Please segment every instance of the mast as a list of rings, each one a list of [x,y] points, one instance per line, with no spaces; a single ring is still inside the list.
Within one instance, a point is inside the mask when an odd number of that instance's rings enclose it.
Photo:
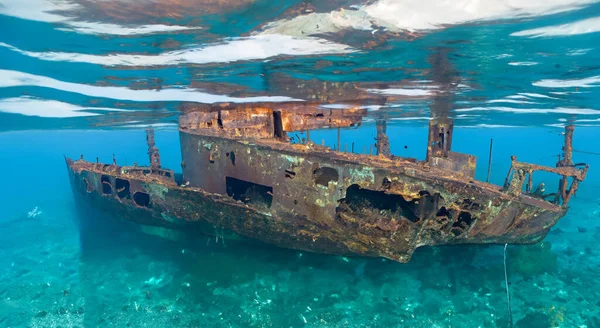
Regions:
[[[558,167],[573,166],[572,153],[573,155],[573,147],[572,145],[574,129],[574,124],[569,125],[565,126],[565,138],[563,148],[563,157],[557,164]]]
[[[379,119],[376,121],[377,135],[377,145],[376,143],[377,150],[377,154],[389,158],[391,158],[390,144],[389,139],[386,133],[386,119]]]
[[[150,165],[152,169],[158,169],[162,166],[161,165],[159,150],[156,146],[155,143],[154,129],[152,128],[148,128],[150,129],[146,129],[146,139],[148,147],[148,153],[150,161]]]
[[[451,149],[454,125],[454,121],[451,115],[453,92],[458,84],[460,77],[458,72],[449,59],[448,53],[450,52],[450,48],[439,48],[428,58],[431,65],[431,77],[434,82],[438,84],[439,90],[433,98],[430,108],[432,118],[429,125],[429,130],[427,150],[427,162],[431,162],[434,157],[438,157],[447,158]]]
[[[565,126],[565,138],[563,148],[563,158],[558,160],[556,167],[573,167],[574,165],[572,158],[573,148],[572,143],[573,139],[574,125],[570,123],[570,125]],[[559,182],[559,189],[554,201],[556,203],[560,203],[561,198],[564,206],[562,207],[566,207],[572,195],[577,191],[579,181],[574,178],[570,188],[569,187],[569,181],[567,176],[563,175]]]

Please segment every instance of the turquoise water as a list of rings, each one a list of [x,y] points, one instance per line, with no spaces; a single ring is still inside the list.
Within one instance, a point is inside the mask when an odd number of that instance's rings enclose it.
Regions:
[[[219,241],[203,236],[187,243],[175,242],[142,233],[115,218],[90,211],[79,213],[72,198],[62,154],[100,155],[100,160],[111,161],[115,143],[120,146],[116,155],[120,162],[143,162],[146,158],[143,130],[53,131],[6,132],[0,135],[1,161],[7,173],[4,177],[1,288],[1,325],[8,327],[204,327],[208,326],[227,327],[382,327],[395,326],[418,327],[506,327],[508,323],[502,261],[503,246],[467,246],[418,249],[408,265],[379,259],[346,258],[286,250],[251,242]],[[542,246],[508,246],[508,264],[514,319],[518,327],[596,327],[599,295],[598,268],[600,257],[596,244],[600,229],[600,177],[598,171],[592,170],[573,202],[571,210],[549,234]],[[555,159],[551,156],[561,145],[562,137],[545,128],[514,128],[510,129],[465,129],[456,131],[456,145],[465,145],[471,140],[481,140],[469,148],[476,156],[485,157],[489,138],[494,136],[496,147],[492,182],[501,183],[508,169],[510,152],[525,160],[551,165]],[[177,131],[158,130],[157,142],[163,153],[164,165],[174,167],[179,160]],[[426,128],[393,126],[388,129],[391,137],[418,140],[408,142],[408,150],[422,143]],[[80,235],[75,223],[79,214],[103,222],[80,243]],[[593,147],[597,129],[583,127],[575,132],[575,147]],[[589,162],[593,169],[599,163],[597,156],[577,154],[576,159]],[[28,219],[27,213],[37,207],[41,215]],[[477,176],[485,176],[487,168],[482,164]],[[525,149],[508,150],[518,143]],[[91,146],[101,140],[106,144]]]
[[[474,17],[450,11],[444,16],[447,26],[422,29],[423,22],[436,22],[435,10],[419,22],[415,16],[399,16],[415,26],[408,41],[405,29],[374,49],[361,48],[362,40],[391,27],[378,20],[376,11],[364,10],[375,17],[377,32],[360,30],[360,21],[350,18],[344,33],[334,30],[286,39],[287,44],[301,44],[286,53],[282,39],[264,39],[265,23],[283,21],[284,13],[299,6],[295,1],[240,1],[224,7],[163,1],[163,6],[132,8],[124,1],[69,3],[76,7],[58,12],[55,2],[36,1],[21,7],[18,1],[0,0],[0,166],[3,181],[0,196],[0,327],[509,327],[503,261],[503,245],[420,248],[407,265],[386,260],[322,255],[276,248],[262,243],[197,236],[185,242],[162,238],[74,202],[63,156],[93,158],[109,163],[114,153],[120,164],[147,163],[144,128],[154,124],[164,167],[180,168],[179,138],[176,123],[180,102],[251,101],[259,97],[309,98],[311,94],[287,90],[282,75],[294,81],[352,82],[356,87],[394,95],[370,110],[360,129],[342,129],[342,139],[361,149],[375,137],[374,119],[386,118],[393,154],[424,159],[428,119],[439,105],[457,120],[452,150],[478,155],[477,179],[486,179],[489,139],[494,138],[492,183],[502,185],[513,154],[520,160],[553,166],[563,144],[562,127],[567,121],[576,124],[574,161],[590,163],[589,175],[570,204],[570,211],[551,231],[543,243],[531,246],[508,245],[507,264],[513,321],[516,327],[600,327],[600,252],[596,246],[600,233],[600,152],[597,141],[600,131],[599,3],[580,1],[553,1],[563,7],[558,13],[533,0],[530,7],[514,12],[489,5],[499,13],[486,20],[474,1],[459,1]],[[348,7],[360,1],[326,1],[313,4],[315,13],[359,12]],[[160,29],[161,24],[175,24],[189,29],[142,34],[142,27]],[[335,143],[336,131],[314,131],[310,138]],[[80,230],[76,223],[82,218],[97,223],[89,230]],[[558,178],[543,175],[539,177],[551,187]],[[293,34],[294,29],[279,30],[276,37]],[[238,47],[236,42],[260,40],[259,45],[245,43]],[[448,64],[436,67],[436,57]],[[334,102],[355,100],[343,96]],[[324,30],[327,19],[317,22]]]

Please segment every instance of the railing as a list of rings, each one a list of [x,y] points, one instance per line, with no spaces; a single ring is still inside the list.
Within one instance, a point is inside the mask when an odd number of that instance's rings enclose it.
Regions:
[[[561,206],[566,208],[571,198],[576,192],[580,183],[585,179],[589,167],[586,163],[573,164],[572,159],[572,139],[574,128],[573,126],[566,126],[565,141],[563,158],[558,160],[556,167],[551,167],[521,162],[517,161],[516,155],[511,157],[512,163],[504,185],[504,191],[509,194],[515,196],[519,196],[523,191],[523,187],[525,187],[525,192],[531,196],[539,198]],[[536,190],[533,190],[533,174],[537,171],[541,171],[553,173],[562,176],[559,182],[558,191],[555,193],[545,194],[544,186],[543,182]]]

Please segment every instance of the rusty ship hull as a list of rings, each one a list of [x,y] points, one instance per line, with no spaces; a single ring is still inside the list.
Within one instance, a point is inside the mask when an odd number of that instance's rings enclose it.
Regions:
[[[286,131],[310,129],[312,120],[327,119],[327,126],[351,126],[360,121],[356,112],[337,113],[333,110],[306,113],[300,118],[297,110],[284,112],[261,108],[252,110],[252,119],[231,119],[234,109],[222,108],[216,110],[190,110],[180,117],[180,140],[183,160],[181,178],[161,167],[153,136],[149,140],[150,166],[144,167],[97,163],[66,159],[73,190],[79,199],[126,220],[146,225],[217,235],[224,230],[281,247],[328,254],[372,256],[407,262],[416,248],[427,245],[506,243],[534,243],[543,239],[549,230],[567,211],[566,203],[588,171],[567,165],[550,168],[514,161],[504,187],[474,180],[474,157],[449,151],[449,145],[438,142],[440,149],[428,149],[428,161],[419,161],[392,156],[386,149],[387,136],[378,136],[377,155],[343,152],[310,142],[290,143],[282,138]],[[533,195],[531,183],[526,180],[536,169],[562,175],[561,188],[552,202]],[[452,130],[453,126],[444,121],[431,123],[429,140],[438,138],[440,129]],[[575,182],[568,188],[567,178]],[[230,131],[226,124],[236,123]]]

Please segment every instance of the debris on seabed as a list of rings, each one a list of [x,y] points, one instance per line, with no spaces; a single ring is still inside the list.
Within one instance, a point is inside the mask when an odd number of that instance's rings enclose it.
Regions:
[[[143,285],[148,285],[152,286],[153,285],[155,286],[160,284],[163,280],[164,279],[164,275],[158,278],[154,277],[154,276],[149,279],[143,283],[145,284]]]
[[[307,319],[301,314],[300,313],[301,318],[302,318],[304,323],[306,324],[307,323]]]

